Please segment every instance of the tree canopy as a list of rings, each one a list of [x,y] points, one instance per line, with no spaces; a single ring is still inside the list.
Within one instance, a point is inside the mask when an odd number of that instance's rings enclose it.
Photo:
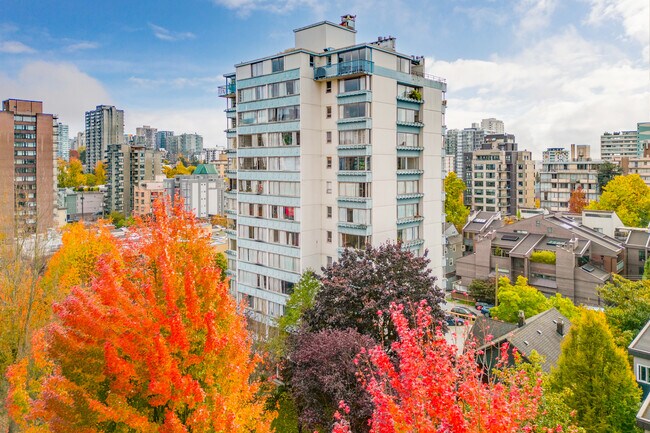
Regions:
[[[459,232],[461,231],[466,222],[470,211],[469,208],[464,205],[463,197],[463,193],[466,189],[464,182],[453,172],[449,172],[444,180],[445,196],[445,207],[446,221],[455,225]]]
[[[599,190],[601,194],[607,184],[613,179],[618,176],[622,175],[622,171],[621,167],[617,164],[613,163],[607,160],[598,167],[598,172],[597,177]]]
[[[500,277],[497,296],[498,300],[498,305],[490,310],[491,316],[507,322],[517,323],[519,311],[523,311],[526,318],[529,318],[554,307],[568,319],[572,319],[578,316],[579,312],[578,309],[569,298],[563,297],[558,293],[548,299],[539,290],[534,287],[529,285],[526,277],[519,276],[513,286],[508,277]]]
[[[427,266],[429,259],[425,257],[417,257],[410,252],[402,249],[400,244],[388,243],[375,247],[368,246],[365,250],[346,249],[342,254],[339,261],[324,270],[320,278],[322,286],[316,295],[314,306],[306,311],[303,318],[310,331],[317,331],[327,329],[356,329],[359,333],[373,337],[377,341],[392,337],[390,331],[380,327],[383,318],[377,313],[382,312],[387,316],[391,303],[398,302],[408,305],[425,300],[432,306],[434,315],[441,321],[444,315],[439,305],[444,301],[444,293],[436,284],[436,280]]]
[[[469,294],[477,301],[486,302],[494,304],[495,300],[496,286],[496,282],[494,278],[487,278],[485,279],[473,279],[468,288]]]
[[[612,332],[618,345],[623,348],[627,347],[642,328],[650,319],[650,280],[630,281],[618,275],[613,275],[612,281],[599,288],[599,292],[605,304],[604,309],[608,323],[612,328]]]
[[[93,186],[106,184],[106,171],[103,162],[99,161],[95,168],[94,173],[84,173],[82,162],[76,158],[71,158],[69,163],[62,159],[59,159],[57,163],[57,184],[59,188],[79,188],[83,186]]]
[[[557,367],[551,371],[551,392],[565,392],[567,397],[565,403],[576,412],[576,423],[590,433],[637,432],[635,415],[638,409],[641,392],[637,385],[625,351],[616,346],[603,314],[583,308],[581,316],[573,320],[569,333],[564,339]]]
[[[110,239],[116,250],[99,258],[96,277],[89,283],[74,287],[69,296],[54,306],[55,320],[36,334],[30,356],[11,367],[8,376],[11,385],[8,399],[11,416],[23,429],[40,426],[52,432],[94,431],[184,432],[188,431],[251,432],[269,432],[272,413],[265,412],[257,396],[258,384],[250,379],[258,360],[250,353],[251,343],[246,331],[245,322],[229,292],[228,284],[221,279],[208,238],[202,234],[192,215],[184,211],[180,203],[170,212],[164,203],[157,203],[154,210],[155,218],[146,224],[140,222],[134,229],[135,237],[122,241]]]
[[[588,201],[586,197],[586,194],[582,186],[577,187],[579,188],[574,189],[571,193],[569,200],[569,212],[577,214],[581,214],[583,209],[588,205]]]
[[[192,165],[186,165],[183,163],[184,159],[178,161],[175,166],[169,166],[165,165],[163,168],[163,171],[167,178],[173,178],[178,175],[191,175],[194,171],[196,167]]]
[[[618,216],[626,226],[637,227],[646,227],[650,221],[650,187],[647,186],[638,174],[632,174],[623,176],[617,176],[605,186],[601,195],[600,200],[591,202],[587,208],[595,210],[608,210],[615,211]]]
[[[522,371],[501,375],[498,380],[491,376],[487,381],[475,364],[476,350],[470,346],[464,353],[459,354],[456,347],[446,342],[424,302],[419,305],[413,322],[406,317],[402,306],[393,305],[390,310],[390,318],[399,337],[388,347],[377,345],[359,355],[357,363],[361,372],[361,381],[374,402],[370,428],[371,433],[417,432],[492,433],[512,433],[531,430],[538,416],[542,393],[540,372],[533,373],[533,378]],[[345,400],[337,417],[334,433],[348,433],[355,430],[348,421],[354,410]],[[507,353],[503,350],[500,366],[507,364]]]

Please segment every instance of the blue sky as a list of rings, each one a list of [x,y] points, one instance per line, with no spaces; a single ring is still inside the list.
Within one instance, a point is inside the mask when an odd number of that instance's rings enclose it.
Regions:
[[[268,55],[293,46],[293,29],[324,19],[335,21],[344,13],[357,14],[357,42],[376,40],[377,36],[395,35],[399,52],[426,56],[428,72],[447,78],[449,102],[446,121],[448,128],[464,128],[486,116],[504,119],[508,131],[516,134],[520,145],[538,153],[547,146],[567,146],[572,142],[597,145],[599,135],[606,130],[634,129],[638,121],[650,120],[649,24],[650,14],[648,0],[386,0],[382,1],[250,0],[122,1],[101,2],[86,1],[0,0],[0,97],[43,99],[48,112],[58,113],[62,121],[70,124],[71,134],[83,128],[83,112],[100,104],[112,103],[125,110],[127,133],[144,124],[180,132],[197,132],[204,135],[206,147],[224,145],[225,116],[216,89],[234,63]]]

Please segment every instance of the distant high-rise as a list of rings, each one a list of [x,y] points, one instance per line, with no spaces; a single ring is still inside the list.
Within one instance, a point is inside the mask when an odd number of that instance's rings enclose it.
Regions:
[[[617,160],[623,157],[635,158],[641,156],[641,152],[638,147],[637,131],[633,130],[628,131],[619,131],[611,133],[605,132],[601,137],[600,142],[601,158],[606,161]]]
[[[549,148],[543,152],[543,159],[542,159],[544,163],[564,162],[568,162],[570,158],[569,157],[569,151],[563,148]]]
[[[31,232],[43,232],[54,224],[55,197],[54,193],[55,187],[54,115],[43,113],[43,103],[39,101],[8,99],[3,102],[3,111],[0,111],[0,230],[10,231],[17,230]]]
[[[638,122],[637,125],[637,152],[639,157],[643,156],[645,149],[650,146],[650,122]]]
[[[85,167],[86,171],[93,171],[98,161],[104,161],[106,157],[107,147],[112,144],[122,144],[124,141],[124,110],[118,110],[115,106],[99,105],[96,109],[85,113],[85,127],[86,149]]]
[[[107,190],[105,198],[105,208],[107,212],[117,211],[129,217],[134,208],[134,190],[140,181],[152,181],[162,174],[162,161],[160,152],[140,146],[132,146],[125,144],[112,144],[107,147],[106,168]]]
[[[193,134],[184,133],[180,135],[167,138],[167,148],[168,154],[172,159],[181,155],[189,160],[201,158],[203,149],[203,137],[195,133]]]
[[[166,150],[168,147],[168,139],[174,136],[174,132],[172,131],[158,131],[156,134],[156,141],[155,146],[156,150]]]
[[[57,158],[67,161],[69,160],[70,143],[69,134],[69,129],[68,125],[58,122],[57,134],[56,141],[56,154]]]
[[[156,144],[157,128],[153,128],[145,124],[144,126],[136,128],[136,144],[143,146],[149,149],[154,149]]]
[[[481,129],[485,130],[489,134],[504,134],[504,122],[495,118],[489,118],[487,119],[482,119],[481,124]]]
[[[70,141],[70,150],[77,150],[81,147],[85,147],[85,132],[78,132],[74,138]]]

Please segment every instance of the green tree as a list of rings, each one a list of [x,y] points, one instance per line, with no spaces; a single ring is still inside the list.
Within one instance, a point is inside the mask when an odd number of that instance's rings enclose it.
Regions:
[[[603,191],[606,185],[613,179],[618,176],[622,175],[622,170],[620,166],[609,161],[604,163],[599,166],[597,175],[599,191]]]
[[[498,306],[492,308],[490,312],[491,316],[507,322],[517,323],[519,311],[523,311],[527,318],[531,317],[549,309],[550,305],[546,297],[534,287],[529,285],[526,277],[519,276],[513,286],[508,277],[502,277],[499,279],[497,296],[498,300]]]
[[[126,219],[124,215],[124,214],[121,213],[117,211],[113,211],[109,214],[108,218],[115,227],[118,228],[125,226]]]
[[[470,211],[463,203],[463,192],[465,191],[466,187],[464,183],[454,172],[450,172],[446,177],[444,181],[445,195],[445,207],[446,221],[455,225],[459,232],[460,232],[465,224]]]
[[[470,284],[468,288],[470,296],[471,296],[477,301],[487,302],[494,304],[495,300],[496,286],[496,282],[494,278],[487,278],[485,279],[474,279]]]
[[[612,332],[619,347],[627,347],[642,328],[650,319],[650,280],[631,281],[614,274],[612,281],[599,288],[599,292],[605,303],[604,309],[608,324],[612,327]]]
[[[595,210],[608,210],[615,211],[621,220],[626,226],[639,227],[646,227],[650,221],[650,187],[647,186],[638,174],[630,174],[632,175],[617,176],[606,185],[600,198],[600,200],[591,202],[587,208]]]
[[[228,263],[227,259],[223,253],[220,252],[215,254],[215,266],[221,270],[220,279],[221,281],[225,281],[227,277],[226,272],[228,268]]]
[[[301,319],[304,313],[314,305],[316,295],[321,287],[321,283],[317,278],[313,271],[308,269],[302,275],[298,283],[294,286],[294,290],[287,301],[285,307],[285,313],[278,321],[278,327],[280,332],[286,334],[295,331],[300,325]]]
[[[569,298],[565,297],[558,293],[555,294],[555,295],[548,298],[549,308],[552,307],[556,308],[560,313],[572,321],[580,316],[580,308],[576,306]]]
[[[567,393],[565,403],[576,412],[576,423],[590,433],[637,432],[635,417],[638,407],[641,392],[636,383],[634,375],[628,362],[626,352],[615,345],[614,340],[603,314],[592,310],[583,309],[581,316],[573,321],[571,328],[562,345],[562,350],[556,368],[552,370],[550,381],[550,391],[557,393]]]
[[[644,264],[644,270],[642,278],[643,280],[647,280],[650,279],[650,260],[646,260]]]

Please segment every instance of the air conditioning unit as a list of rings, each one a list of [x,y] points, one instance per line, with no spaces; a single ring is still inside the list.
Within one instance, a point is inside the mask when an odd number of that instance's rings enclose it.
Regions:
[[[316,79],[318,79],[326,77],[326,68],[324,67],[318,67],[315,72],[314,77]]]

